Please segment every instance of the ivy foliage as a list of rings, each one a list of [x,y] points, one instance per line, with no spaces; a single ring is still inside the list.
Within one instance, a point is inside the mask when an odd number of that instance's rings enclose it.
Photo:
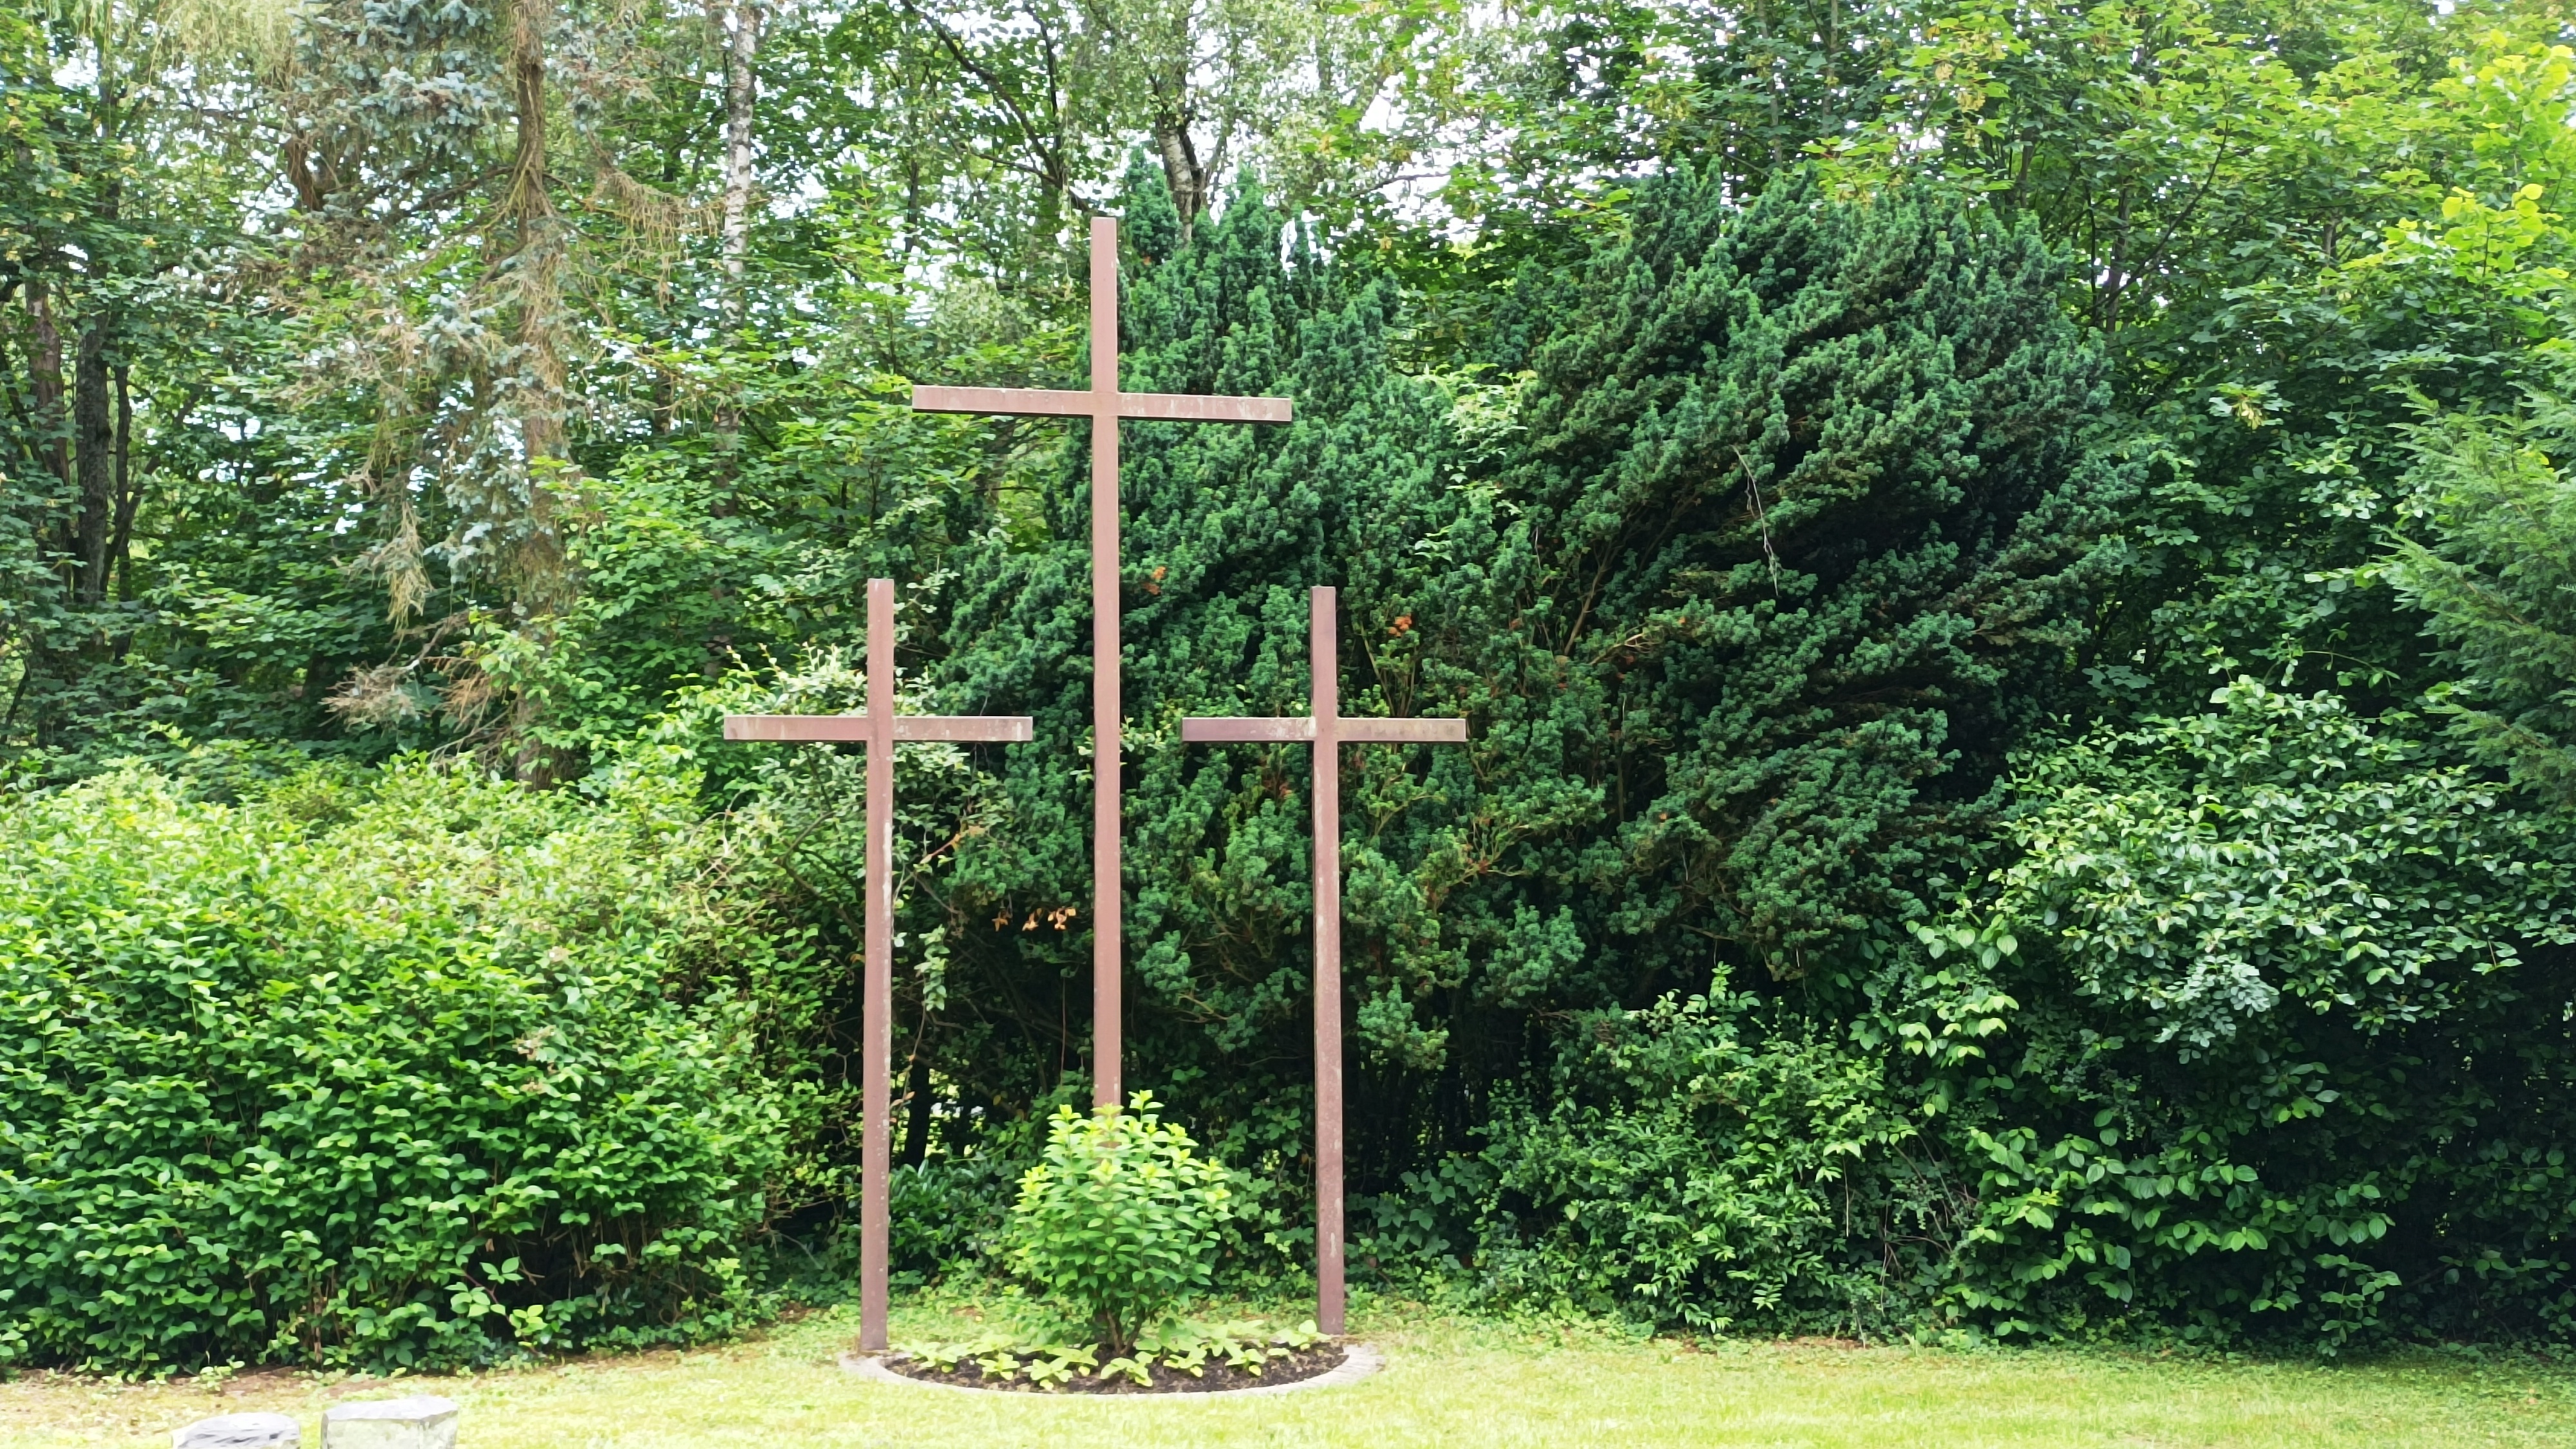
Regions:
[[[640,779],[591,801],[412,764],[363,781],[307,773],[240,805],[197,800],[165,776],[125,770],[0,809],[0,1027],[0,1359],[139,1372],[225,1362],[294,1362],[376,1369],[468,1366],[538,1352],[692,1340],[742,1327],[756,1306],[749,1248],[781,1169],[788,1096],[751,1068],[748,1011],[718,995],[688,1006],[663,988],[727,933],[693,878],[706,860],[686,781]]]

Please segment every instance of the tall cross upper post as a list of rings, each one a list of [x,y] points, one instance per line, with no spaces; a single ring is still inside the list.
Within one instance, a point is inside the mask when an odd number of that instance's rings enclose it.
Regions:
[[[1452,718],[1344,718],[1338,712],[1337,595],[1332,587],[1315,587],[1310,591],[1311,713],[1308,717],[1196,717],[1183,720],[1183,741],[1305,741],[1314,745],[1312,805],[1314,1012],[1316,1116],[1318,1326],[1325,1334],[1340,1335],[1345,1329],[1342,1046],[1338,747],[1345,742],[1465,743],[1466,721]]]
[[[865,713],[854,715],[729,715],[723,720],[724,738],[734,741],[832,741],[865,743],[863,1060],[862,1303],[861,1348],[869,1353],[886,1351],[890,1208],[890,1085],[892,1027],[892,853],[894,746],[899,741],[1029,741],[1033,725],[1030,717],[905,716],[895,713],[894,584],[891,579],[870,579],[867,600],[867,696]]]
[[[1114,218],[1094,217],[1090,229],[1090,389],[1086,391],[949,387],[914,387],[911,404],[917,411],[1092,418],[1091,508],[1094,681],[1094,1104],[1115,1105],[1122,1100],[1122,981],[1121,729],[1119,419],[1285,423],[1291,420],[1290,401],[1282,398],[1136,393],[1119,391],[1117,223]]]

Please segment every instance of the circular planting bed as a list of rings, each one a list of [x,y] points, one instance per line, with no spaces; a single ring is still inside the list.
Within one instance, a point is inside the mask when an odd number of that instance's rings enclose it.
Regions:
[[[846,1355],[840,1362],[850,1371],[887,1381],[967,1392],[1101,1396],[1183,1396],[1198,1397],[1284,1393],[1356,1382],[1382,1366],[1383,1356],[1364,1344],[1322,1344],[1271,1358],[1257,1373],[1220,1362],[1205,1363],[1196,1375],[1157,1364],[1143,1370],[1150,1382],[1141,1383],[1129,1372],[1103,1376],[1078,1371],[1051,1382],[1039,1383],[1023,1375],[995,1380],[974,1362],[961,1362],[948,1369],[898,1353],[881,1356]]]

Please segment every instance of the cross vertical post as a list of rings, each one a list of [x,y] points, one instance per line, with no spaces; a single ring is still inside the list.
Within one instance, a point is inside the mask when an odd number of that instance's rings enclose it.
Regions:
[[[1338,634],[1335,591],[1323,586],[1310,591],[1310,710],[1316,734],[1312,753],[1313,999],[1316,1117],[1318,1326],[1337,1337],[1344,1331],[1344,1200],[1339,787]]]
[[[1185,742],[1308,741],[1314,745],[1312,810],[1314,1013],[1316,1124],[1318,1327],[1329,1336],[1343,1334],[1346,1324],[1340,903],[1339,748],[1345,742],[1465,743],[1466,721],[1452,718],[1369,719],[1341,717],[1338,708],[1337,592],[1321,585],[1310,590],[1311,715],[1304,717],[1191,717],[1182,721]]]
[[[730,715],[724,719],[724,738],[733,741],[838,741],[866,745],[863,881],[863,944],[861,1350],[886,1351],[890,1223],[892,987],[894,745],[904,740],[1029,741],[1033,734],[1029,717],[897,716],[895,696],[894,582],[889,579],[870,579],[867,598],[867,695],[865,712],[856,716]]]
[[[1291,403],[1283,398],[1135,393],[1119,391],[1117,222],[1097,216],[1090,223],[1090,387],[1088,391],[918,386],[911,393],[917,411],[1091,418],[1092,488],[1090,507],[1093,607],[1094,905],[1094,1105],[1118,1105],[1123,1099],[1122,727],[1119,419],[1132,418],[1178,421],[1289,422]]]
[[[886,1285],[890,1267],[890,1184],[891,962],[893,778],[893,581],[870,580],[868,595],[867,692],[863,874],[862,1207],[862,1341],[885,1347]]]
[[[1120,1104],[1123,1099],[1123,1005],[1122,698],[1120,501],[1120,426],[1115,407],[1118,390],[1118,267],[1115,220],[1095,216],[1091,221],[1089,345],[1093,410],[1090,539],[1092,552],[1094,773],[1093,850],[1095,897],[1093,944],[1095,1106]]]

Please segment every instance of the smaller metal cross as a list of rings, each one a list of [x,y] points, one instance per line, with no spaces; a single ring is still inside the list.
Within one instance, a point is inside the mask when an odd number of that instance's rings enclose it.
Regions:
[[[1031,718],[899,715],[895,712],[894,583],[888,578],[868,582],[866,711],[857,715],[728,715],[722,725],[728,741],[835,741],[867,744],[865,767],[862,1240],[861,1244],[862,1352],[886,1351],[890,1204],[890,1080],[892,1029],[892,853],[894,746],[899,741],[1030,741]]]
[[[1300,741],[1313,743],[1314,1028],[1316,1071],[1316,1110],[1318,1327],[1328,1335],[1341,1335],[1345,1327],[1342,1023],[1340,973],[1339,745],[1349,742],[1465,743],[1466,720],[1450,718],[1345,718],[1338,714],[1337,595],[1332,587],[1315,587],[1310,591],[1311,713],[1308,717],[1193,717],[1181,722],[1184,742]]]

